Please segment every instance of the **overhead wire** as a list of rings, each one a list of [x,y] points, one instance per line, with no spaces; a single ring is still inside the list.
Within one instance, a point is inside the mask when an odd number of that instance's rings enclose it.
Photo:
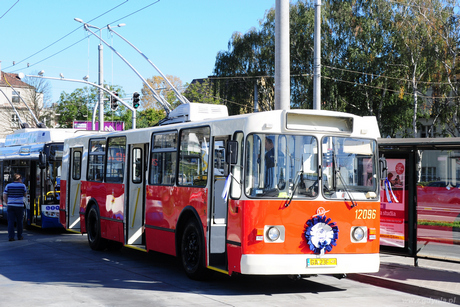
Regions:
[[[15,5],[20,1],[18,0],[1,16],[0,15],[0,19],[2,19]]]
[[[15,64],[4,68],[5,70],[12,67],[17,65],[36,55],[49,48],[78,30],[82,28],[79,25],[77,28],[62,37],[45,47],[24,59],[16,63]],[[110,12],[124,4],[130,0],[127,0],[122,3],[114,7],[87,22],[91,22],[97,19]],[[52,55],[53,56],[75,45],[76,43],[73,44]],[[28,65],[28,67],[32,66],[44,61],[45,60],[50,58],[51,56],[45,59],[31,65]],[[20,70],[24,68],[20,68],[15,71]],[[81,42],[81,40],[80,39],[77,43]]]
[[[11,66],[4,68],[6,69],[10,68],[19,64],[34,56],[50,47],[68,36],[81,28],[80,26],[75,29],[61,38],[49,45],[28,57],[18,62]],[[66,50],[82,41],[83,39],[82,39],[61,50],[46,58],[37,62],[32,64],[28,64],[27,67],[30,67],[40,63]],[[151,6],[159,2],[161,0],[158,0],[146,6],[120,18],[110,23],[115,23],[120,20],[130,16]],[[91,22],[99,18],[129,1],[130,0],[126,0],[126,1],[118,5],[96,17],[87,22]],[[25,67],[11,71],[14,72],[19,71],[25,68]],[[87,38],[87,36],[86,35],[84,39]]]

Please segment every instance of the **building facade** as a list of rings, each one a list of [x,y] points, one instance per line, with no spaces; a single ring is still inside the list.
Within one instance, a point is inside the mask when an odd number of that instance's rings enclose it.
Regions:
[[[17,74],[2,72],[0,69],[0,139],[4,139],[9,134],[18,129],[29,127],[37,127],[37,124],[32,113],[34,109],[43,109],[43,95],[39,93],[36,93],[36,89],[32,86],[22,81]],[[31,102],[33,96],[35,101]],[[34,103],[38,105],[34,107]],[[36,114],[33,115],[37,118]]]

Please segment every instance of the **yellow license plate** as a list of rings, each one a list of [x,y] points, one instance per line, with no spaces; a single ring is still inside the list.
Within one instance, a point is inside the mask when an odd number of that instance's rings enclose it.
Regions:
[[[336,266],[337,264],[337,258],[308,258],[307,261],[307,267],[320,266]]]

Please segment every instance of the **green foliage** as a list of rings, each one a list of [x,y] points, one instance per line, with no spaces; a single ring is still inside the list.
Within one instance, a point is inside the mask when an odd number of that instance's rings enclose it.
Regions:
[[[92,116],[92,109],[89,108],[89,106],[97,101],[96,94],[94,93],[88,93],[88,88],[83,89],[79,88],[75,90],[70,94],[65,93],[67,92],[62,92],[56,108],[56,113],[59,114],[58,119],[58,123],[60,127],[67,128],[73,128],[73,121],[90,121]]]
[[[151,108],[152,109],[146,109],[138,112],[137,115],[137,125],[136,123],[137,128],[142,128],[151,127],[157,125],[160,120],[164,118],[165,118],[166,115],[164,110],[163,109],[159,110]]]
[[[187,88],[183,95],[191,102],[195,102],[211,104],[222,104],[222,100],[215,96],[214,95],[210,80],[208,79],[200,79],[190,84],[186,84]]]
[[[73,128],[73,121],[91,121],[94,107],[98,102],[99,93],[99,89],[95,87],[85,87],[83,88],[77,88],[71,93],[62,92],[58,102],[57,101],[56,113],[59,114],[58,121],[59,126],[65,128]],[[104,93],[105,102],[104,103],[104,117],[105,121],[125,121],[125,123],[131,122],[130,118],[128,122],[124,120],[127,119],[127,110],[120,102],[117,111],[111,111],[108,94]],[[113,86],[105,85],[104,87],[113,92],[113,91],[117,92],[119,97],[122,98],[124,93],[120,86]],[[100,110],[97,107],[97,112]]]
[[[361,115],[377,116],[382,136],[413,136],[420,124],[419,118],[430,119],[435,126],[444,128],[438,135],[458,135],[460,131],[460,118],[459,83],[455,81],[460,69],[458,64],[460,35],[458,17],[454,12],[455,0],[412,1],[362,0],[324,0],[322,4],[321,47],[321,109],[343,111]],[[215,96],[224,97],[231,114],[252,112],[256,84],[258,89],[260,110],[272,110],[274,103],[274,53],[275,11],[271,8],[266,14],[258,29],[252,28],[246,34],[234,33],[228,42],[228,50],[219,52],[216,58],[213,82]],[[313,108],[313,59],[314,5],[312,1],[300,0],[290,5],[291,108]]]

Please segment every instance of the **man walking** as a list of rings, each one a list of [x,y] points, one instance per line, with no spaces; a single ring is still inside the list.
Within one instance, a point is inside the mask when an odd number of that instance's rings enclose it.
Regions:
[[[14,182],[7,184],[4,190],[3,195],[3,201],[7,204],[8,226],[8,233],[9,241],[15,241],[14,237],[15,233],[14,224],[16,220],[17,223],[17,232],[18,240],[22,240],[23,238],[22,234],[23,230],[24,199],[25,195],[26,197],[27,190],[26,186],[22,183],[20,174],[14,173],[13,178]]]

